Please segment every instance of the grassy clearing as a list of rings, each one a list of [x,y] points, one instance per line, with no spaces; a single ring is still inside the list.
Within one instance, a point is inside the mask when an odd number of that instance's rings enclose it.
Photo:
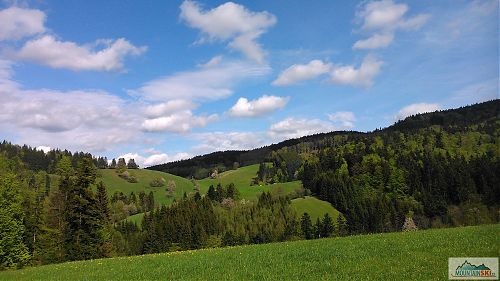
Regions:
[[[144,218],[144,213],[140,213],[133,215],[126,218],[127,221],[133,222],[140,226],[142,224],[143,216]]]
[[[133,191],[137,196],[140,191],[144,191],[147,193],[153,191],[156,201],[160,204],[171,204],[174,198],[181,198],[184,192],[188,193],[193,192],[194,185],[190,180],[170,174],[162,172],[142,169],[128,170],[130,174],[134,176],[138,179],[138,183],[130,183],[118,176],[114,169],[103,169],[99,170],[102,177],[98,178],[97,181],[102,180],[106,186],[108,191],[108,195],[111,196],[116,191],[120,191],[128,196]],[[166,185],[172,179],[176,184],[176,188],[173,197],[166,197]],[[156,178],[163,178],[167,181],[164,187],[152,187],[148,184]]]
[[[75,262],[31,268],[15,271],[0,272],[0,280],[183,280],[447,280],[448,257],[493,257],[499,255],[500,235],[500,224],[448,229],[438,229],[406,233],[395,233],[355,236],[349,237],[290,242],[170,253]]]
[[[323,201],[314,197],[307,196],[303,198],[292,199],[292,207],[296,210],[298,217],[302,216],[306,211],[311,217],[312,222],[315,223],[316,219],[319,218],[321,219],[327,212],[333,219],[335,223],[337,219],[340,212],[334,208],[329,202]]]
[[[233,182],[239,191],[241,199],[252,200],[256,200],[258,195],[264,191],[270,191],[284,195],[292,192],[301,186],[301,181],[296,181],[284,183],[278,183],[270,185],[254,186],[250,185],[252,179],[256,176],[259,166],[258,164],[239,168],[235,170],[232,170],[221,173],[217,179],[213,179],[207,178],[197,181],[200,187],[201,192],[206,193],[210,185],[216,186],[219,183],[225,186]]]

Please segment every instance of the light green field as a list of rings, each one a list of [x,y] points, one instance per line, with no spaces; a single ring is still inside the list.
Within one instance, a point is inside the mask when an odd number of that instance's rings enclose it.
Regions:
[[[315,223],[317,218],[322,218],[327,212],[331,216],[334,222],[336,223],[339,213],[339,211],[334,208],[329,202],[323,201],[314,197],[307,196],[304,198],[297,198],[292,200],[292,206],[296,211],[298,216],[301,217],[306,211],[310,215],[313,223]]]
[[[97,182],[102,180],[108,191],[108,196],[111,197],[115,191],[120,191],[129,196],[131,192],[134,192],[137,196],[140,191],[145,191],[147,195],[151,191],[153,191],[155,199],[159,204],[171,204],[174,198],[181,198],[185,192],[188,193],[193,192],[194,185],[190,180],[170,174],[162,172],[142,169],[128,169],[129,173],[138,179],[138,183],[131,183],[119,177],[114,169],[100,169],[99,171],[102,177],[97,178]],[[172,197],[167,197],[166,190],[167,183],[172,179],[176,184],[176,188]],[[148,184],[156,178],[163,178],[167,181],[164,187],[152,187]]]
[[[278,183],[270,185],[250,185],[253,178],[256,176],[259,166],[258,164],[239,168],[235,170],[231,170],[221,173],[217,179],[206,178],[201,180],[197,180],[201,190],[205,195],[210,185],[214,185],[214,187],[219,183],[225,186],[231,183],[234,183],[240,194],[240,199],[252,200],[256,200],[258,195],[264,191],[268,191],[285,195],[302,186],[300,181],[296,181],[284,183]]]
[[[448,229],[438,229],[405,233],[397,233],[366,235],[348,237],[244,246],[128,257],[64,263],[14,271],[0,272],[0,280],[183,280],[448,280],[448,257],[499,257],[500,224]]]
[[[126,220],[137,224],[138,226],[142,225],[142,221],[144,216],[144,213],[140,213],[133,215],[126,218]]]

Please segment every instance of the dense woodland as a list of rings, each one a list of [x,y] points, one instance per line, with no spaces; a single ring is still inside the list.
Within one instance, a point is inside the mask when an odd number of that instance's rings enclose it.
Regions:
[[[87,154],[56,150],[45,153],[29,147],[13,145],[5,141],[0,144],[0,269],[5,269],[75,260],[235,245],[315,238],[362,233],[399,231],[406,218],[412,218],[419,228],[467,225],[498,222],[500,197],[500,148],[500,100],[485,103],[459,109],[413,116],[390,127],[369,133],[341,132],[311,136],[245,152],[222,152],[162,166],[187,177],[208,173],[215,167],[222,169],[248,164],[262,163],[255,178],[256,183],[284,182],[299,179],[313,195],[332,203],[342,214],[335,222],[327,215],[313,222],[308,214],[297,215],[290,206],[290,198],[274,196],[264,191],[255,202],[239,199],[238,186],[211,186],[206,194],[192,193],[168,206],[157,206],[151,194],[108,194],[98,177],[98,168],[114,168],[119,175],[125,176],[126,170],[137,168],[134,162],[121,159],[108,165],[107,159]],[[113,209],[120,202],[145,213],[141,226],[115,216]],[[213,159],[204,164],[202,159]]]

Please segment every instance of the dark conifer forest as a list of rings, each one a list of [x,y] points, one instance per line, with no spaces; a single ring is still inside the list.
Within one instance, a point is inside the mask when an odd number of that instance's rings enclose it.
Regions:
[[[155,205],[153,195],[109,195],[106,187],[99,179],[99,169],[115,169],[121,175],[125,169],[138,169],[134,161],[114,160],[108,165],[108,159],[86,153],[55,150],[46,153],[27,146],[14,145],[6,141],[0,142],[0,269],[16,268],[67,261],[226,246],[371,233],[400,231],[406,219],[411,218],[419,229],[495,223],[500,221],[500,99],[461,108],[411,116],[387,128],[370,132],[334,132],[303,137],[249,151],[225,151],[160,165],[148,168],[191,178],[205,178],[215,169],[222,171],[252,164],[260,164],[254,179],[255,184],[285,182],[301,180],[304,188],[313,196],[331,203],[342,214],[335,220],[327,215],[312,221],[309,214],[298,215],[291,207],[291,197],[262,192],[256,201],[241,200],[235,184],[211,186],[206,194],[192,192],[168,206]],[[142,223],[113,219],[110,207],[113,200],[137,204],[145,213]]]

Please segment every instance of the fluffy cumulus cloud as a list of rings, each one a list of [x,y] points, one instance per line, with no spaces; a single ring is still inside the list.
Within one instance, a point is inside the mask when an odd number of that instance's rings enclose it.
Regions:
[[[193,129],[193,128],[204,127],[210,122],[218,120],[218,115],[214,114],[207,116],[196,116],[189,110],[185,110],[183,111],[177,112],[164,116],[150,119],[146,119],[142,124],[142,130],[149,132],[164,132],[166,131],[176,133],[185,133]]]
[[[330,63],[326,63],[320,60],[313,60],[306,64],[295,64],[286,69],[279,75],[277,79],[272,82],[273,85],[278,86],[284,86],[298,83],[307,80],[313,79],[321,75],[326,73],[330,70],[332,65]]]
[[[198,139],[202,143],[193,148],[195,152],[200,154],[204,153],[208,153],[216,151],[237,150],[246,150],[255,148],[260,147],[264,145],[266,140],[264,134],[257,132],[212,132],[208,133],[203,133],[195,134],[194,137],[197,141]]]
[[[16,53],[15,57],[24,60],[31,61],[49,66],[55,68],[62,68],[77,71],[87,70],[102,71],[110,71],[123,70],[124,67],[123,62],[126,56],[131,55],[141,55],[146,49],[146,47],[137,47],[133,45],[128,41],[122,38],[115,40],[97,40],[94,44],[84,45],[79,45],[73,42],[61,41],[50,35],[46,35],[26,42],[22,48]]]
[[[139,88],[128,92],[152,104],[145,109],[146,120],[142,123],[142,130],[149,132],[162,132],[185,133],[195,128],[205,127],[208,123],[218,120],[218,114],[197,115],[193,112],[197,107],[196,103],[216,100],[230,96],[233,92],[233,88],[237,82],[246,79],[256,78],[267,74],[271,69],[267,66],[246,61],[225,61],[219,56],[212,59],[207,63],[199,66],[195,70],[177,73],[147,82]],[[259,103],[259,113],[269,110],[266,104]]]
[[[421,113],[432,112],[442,109],[440,105],[435,103],[416,103],[404,107],[396,114],[395,119],[397,120],[401,120],[409,116]]]
[[[339,111],[341,112],[337,112],[328,115],[330,121],[332,121],[336,126],[337,127],[341,129],[351,129],[354,127],[354,123],[356,120],[355,114],[353,112],[345,111]]]
[[[293,118],[287,118],[283,120],[276,123],[272,124],[266,134],[272,139],[277,141],[286,139],[295,138],[318,133],[324,132],[328,132],[333,131],[337,129],[333,124],[317,119]]]
[[[379,74],[383,61],[378,59],[373,56],[366,56],[360,66],[357,68],[351,65],[337,65],[332,67],[331,76],[331,81],[336,84],[357,86],[366,87],[372,87],[374,78]]]
[[[145,116],[151,118],[156,118],[158,117],[172,114],[176,112],[184,111],[188,110],[192,110],[196,108],[196,104],[188,100],[181,99],[177,99],[161,103],[149,105],[145,108]]]
[[[258,117],[285,107],[289,100],[289,97],[269,96],[265,95],[255,100],[249,100],[243,97],[238,99],[237,103],[229,110],[228,115],[236,117]]]
[[[427,22],[429,15],[425,14],[421,14],[411,17],[405,17],[409,9],[408,5],[396,3],[391,0],[383,0],[381,1],[370,1],[360,7],[356,14],[356,20],[361,23],[361,31],[371,35],[366,39],[360,40],[354,43],[353,48],[356,49],[375,49],[387,47],[394,41],[394,33],[398,30],[417,30]]]
[[[10,63],[3,61],[0,66],[0,129],[3,133],[16,135],[20,143],[27,143],[37,146],[43,146],[50,145],[54,147],[65,148],[75,150],[85,150],[95,152],[104,151],[118,144],[135,141],[140,124],[136,121],[140,119],[128,104],[118,97],[103,91],[88,90],[66,91],[59,91],[44,89],[26,89],[21,85],[12,81],[12,71]]]
[[[180,7],[181,11],[180,18],[190,26],[201,31],[202,37],[198,42],[214,41],[215,40],[227,42],[229,47],[242,53],[249,58],[261,64],[264,60],[265,52],[257,41],[259,37],[271,27],[276,24],[277,20],[275,16],[265,11],[261,12],[252,12],[242,5],[231,2],[227,2],[210,10],[205,10],[196,2],[187,0],[183,2]]]
[[[147,167],[165,163],[185,159],[191,157],[191,155],[184,153],[178,153],[171,156],[167,154],[163,153],[158,153],[145,156],[137,153],[127,153],[116,157],[118,159],[123,157],[127,163],[131,158],[141,167]]]
[[[17,40],[28,36],[32,36],[44,32],[46,29],[44,24],[46,17],[42,11],[34,9],[27,9],[19,8],[14,6],[0,11],[0,41],[9,40]]]

